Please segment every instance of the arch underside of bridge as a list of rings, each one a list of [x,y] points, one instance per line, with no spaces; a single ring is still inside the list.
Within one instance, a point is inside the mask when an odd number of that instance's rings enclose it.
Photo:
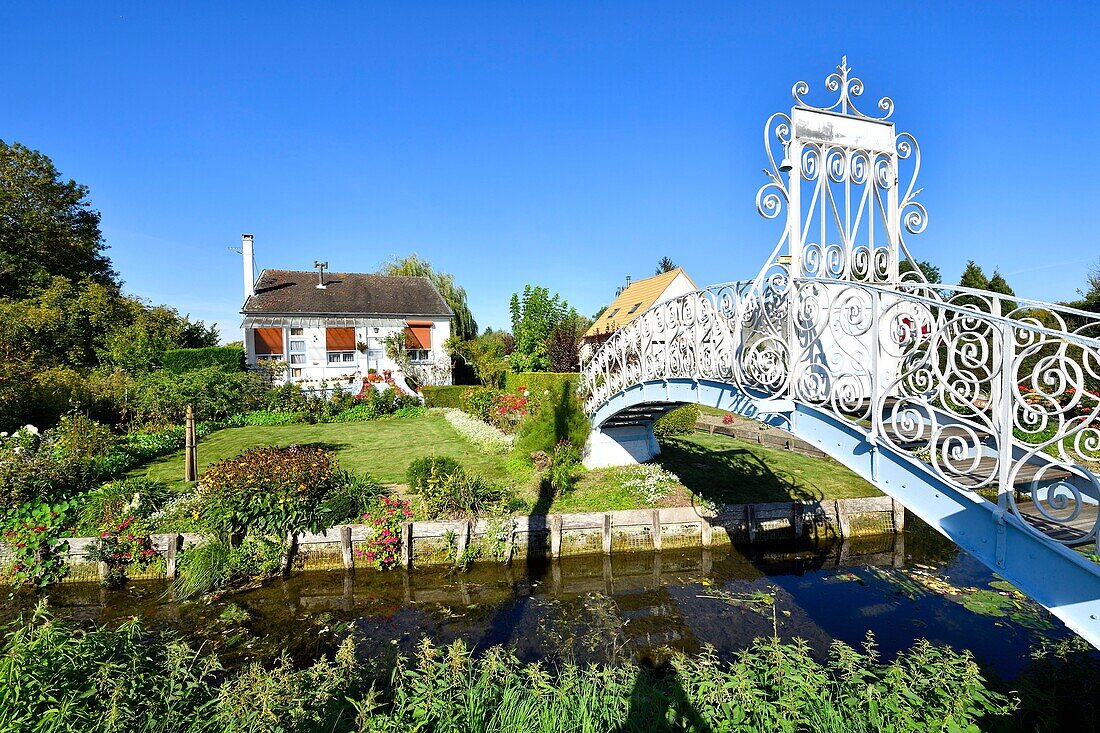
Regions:
[[[867,433],[824,409],[792,401],[768,399],[766,395],[746,393],[730,383],[715,380],[674,378],[639,382],[610,397],[592,414],[593,436],[605,436],[590,442],[586,459],[590,465],[619,465],[653,457],[659,450],[652,434],[652,421],[674,407],[691,403],[709,406],[747,417],[785,431],[816,447],[888,495],[904,504],[906,508],[1050,611],[1092,644],[1100,647],[1100,572],[1096,564],[1062,542],[1053,542],[1012,514],[998,511],[998,505],[973,491],[962,490],[936,477],[925,463],[868,437]],[[650,441],[655,450],[643,456],[640,451],[607,449],[606,444],[624,440],[628,442]],[[603,450],[603,457],[591,454]]]

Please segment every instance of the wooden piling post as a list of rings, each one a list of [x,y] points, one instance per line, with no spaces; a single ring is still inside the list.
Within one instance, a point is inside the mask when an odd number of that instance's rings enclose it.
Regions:
[[[838,531],[841,537],[847,538],[850,534],[850,527],[848,514],[840,499],[834,500]]]
[[[562,529],[563,519],[561,514],[555,514],[550,516],[550,544],[551,556],[555,558],[559,557],[561,553],[562,535]]]
[[[194,412],[192,405],[188,405],[186,409],[185,428],[185,455],[184,480],[188,482],[193,482],[197,480],[197,451]]]
[[[169,537],[166,552],[166,578],[171,580],[175,578],[177,573],[177,554],[182,547],[183,537],[178,534]]]
[[[462,525],[458,534],[456,546],[456,551],[455,562],[458,563],[469,546],[471,535],[471,525],[470,521],[466,521]]]
[[[749,544],[754,543],[756,538],[755,515],[753,504],[745,504],[745,520]]]
[[[796,539],[800,539],[803,535],[804,509],[802,503],[797,501],[792,503],[792,524],[793,534]]]
[[[656,553],[662,550],[662,528],[659,509],[652,509],[651,529],[653,548]]]
[[[605,555],[609,555],[612,550],[612,515],[606,512],[603,516],[602,541],[602,550]]]
[[[352,528],[348,525],[343,525],[339,528],[341,551],[344,568],[350,570],[354,570],[354,554],[352,544]]]
[[[713,540],[713,525],[709,516],[702,516],[700,521],[701,543],[702,547],[707,548],[711,547]]]
[[[905,527],[905,508],[903,504],[895,499],[892,502],[893,522],[894,530],[899,533],[904,531]]]
[[[401,563],[403,568],[411,569],[413,562],[412,544],[413,530],[413,522],[407,522],[402,524],[401,555]]]

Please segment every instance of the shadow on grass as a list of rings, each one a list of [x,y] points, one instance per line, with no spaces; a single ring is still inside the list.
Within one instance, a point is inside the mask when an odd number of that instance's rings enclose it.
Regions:
[[[656,461],[664,468],[676,474],[684,486],[703,500],[717,504],[796,501],[807,503],[819,502],[826,495],[822,489],[805,479],[771,467],[759,456],[747,449],[736,446],[725,448],[706,447],[686,440],[668,439],[661,442],[662,452]]]
[[[649,733],[661,731],[677,731],[686,730],[708,733],[711,729],[689,700],[681,685],[671,664],[666,660],[656,663],[647,656],[641,660],[632,690],[626,719],[616,733]]]

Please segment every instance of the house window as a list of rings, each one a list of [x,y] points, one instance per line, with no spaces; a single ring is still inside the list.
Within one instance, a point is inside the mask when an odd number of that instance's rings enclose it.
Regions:
[[[290,370],[292,378],[297,378],[302,376],[302,368],[293,368]]]
[[[331,365],[355,364],[355,341],[354,328],[326,328],[326,341],[327,363]]]
[[[272,360],[280,360],[284,359],[283,346],[283,328],[255,328],[253,332],[255,357],[257,361]]]
[[[635,313],[641,305],[641,303],[640,302],[633,305],[628,312],[628,315],[631,314]]]
[[[304,328],[290,328],[290,336],[304,336]]]
[[[407,352],[409,358],[412,363],[425,363],[430,361],[430,351],[426,349],[408,349]]]
[[[609,320],[613,318],[619,311],[620,310],[619,308],[615,308],[605,317]]]

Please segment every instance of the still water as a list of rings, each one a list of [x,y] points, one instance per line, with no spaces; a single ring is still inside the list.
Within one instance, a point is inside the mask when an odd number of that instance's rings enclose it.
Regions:
[[[47,593],[54,612],[77,619],[109,624],[137,615],[154,627],[170,627],[217,651],[228,666],[271,657],[285,649],[301,664],[331,651],[348,632],[355,635],[365,655],[385,655],[408,650],[425,636],[444,644],[459,638],[478,649],[504,644],[525,660],[583,661],[661,658],[671,649],[694,653],[709,645],[721,656],[731,656],[760,636],[801,637],[823,658],[834,639],[859,646],[870,632],[886,659],[922,638],[972,652],[988,674],[1010,681],[1026,669],[1033,646],[1072,634],[1042,609],[1015,594],[984,567],[927,528],[914,522],[906,533],[832,544],[778,544],[564,558],[557,562],[522,565],[479,564],[462,573],[420,568],[412,572],[306,572],[212,599],[184,602],[170,600],[165,582],[133,582],[119,592],[88,584],[66,584]],[[0,618],[9,619],[36,602],[32,595],[17,595],[0,606]]]

